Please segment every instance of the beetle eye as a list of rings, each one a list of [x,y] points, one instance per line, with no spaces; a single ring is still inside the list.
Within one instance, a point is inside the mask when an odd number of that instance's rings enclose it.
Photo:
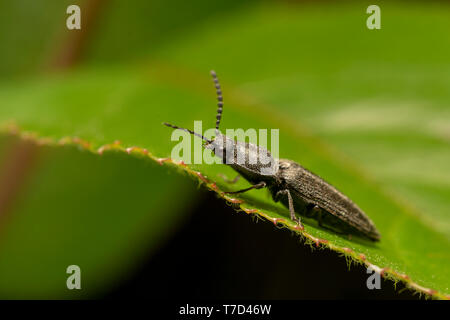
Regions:
[[[280,169],[288,169],[290,165],[289,163],[284,163],[280,164]]]

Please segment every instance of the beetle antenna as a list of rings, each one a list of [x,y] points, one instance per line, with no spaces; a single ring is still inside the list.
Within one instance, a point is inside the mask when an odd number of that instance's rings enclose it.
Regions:
[[[217,99],[218,102],[217,105],[218,106],[216,118],[216,133],[218,136],[220,121],[221,121],[223,106],[223,100],[221,87],[215,71],[211,69],[211,75],[215,84]]]
[[[185,128],[180,127],[164,122],[163,124],[174,129],[179,129],[185,131],[198,137],[209,143],[213,142],[212,141],[204,137],[204,136],[193,131]]]

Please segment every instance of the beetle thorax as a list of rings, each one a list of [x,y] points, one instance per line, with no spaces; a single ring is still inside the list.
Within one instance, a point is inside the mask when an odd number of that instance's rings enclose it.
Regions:
[[[251,143],[236,141],[220,133],[210,143],[205,145],[205,148],[210,149],[214,152],[215,155],[221,159],[223,163],[231,166],[245,176],[250,175],[275,176],[278,170],[278,161],[272,157],[271,153],[265,148]]]

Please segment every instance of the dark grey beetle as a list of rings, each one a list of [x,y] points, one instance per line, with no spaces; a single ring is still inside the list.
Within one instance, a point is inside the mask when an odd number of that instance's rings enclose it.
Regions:
[[[306,217],[316,219],[319,225],[340,233],[353,234],[367,238],[373,241],[378,241],[381,237],[374,224],[359,207],[343,194],[331,185],[292,160],[282,159],[274,159],[267,149],[253,144],[234,140],[222,134],[219,130],[223,106],[223,100],[221,88],[215,72],[211,71],[217,92],[218,108],[215,134],[215,138],[211,140],[190,130],[166,123],[164,125],[176,129],[184,130],[204,140],[204,147],[213,151],[223,162],[231,167],[252,184],[249,188],[227,193],[234,194],[245,192],[254,189],[268,188],[275,202],[281,201],[290,210],[290,218],[297,223],[303,229],[300,219],[296,217],[295,212]]]

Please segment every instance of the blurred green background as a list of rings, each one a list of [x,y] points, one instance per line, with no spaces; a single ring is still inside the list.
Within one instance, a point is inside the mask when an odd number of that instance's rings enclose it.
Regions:
[[[165,121],[192,128],[194,120],[204,120],[204,126],[214,124],[215,98],[208,71],[216,70],[223,85],[225,104],[222,126],[233,128],[280,128],[280,156],[298,161],[337,186],[359,204],[376,223],[384,240],[374,247],[346,240],[307,224],[311,234],[366,255],[372,263],[408,275],[412,281],[441,299],[450,295],[450,211],[450,18],[450,3],[434,1],[381,1],[381,30],[369,30],[366,25],[368,2],[324,1],[133,1],[15,1],[0,1],[0,123],[2,130],[0,149],[0,298],[86,298],[103,296],[135,270],[145,257],[159,251],[207,200],[194,181],[173,166],[161,166],[144,155],[109,151],[100,156],[90,151],[119,140],[123,147],[140,146],[156,157],[168,157],[175,142],[170,142],[170,130],[160,125]],[[275,217],[287,216],[280,206],[272,208],[270,199],[261,191],[253,191],[246,200],[251,207],[264,209]],[[83,290],[67,290],[65,268],[71,264],[81,265]],[[73,3],[81,7],[81,30],[66,29],[66,8]],[[227,188],[218,174],[234,175],[228,167],[191,166]],[[74,144],[46,145],[44,138],[54,142],[76,138],[89,144],[87,148]],[[307,299],[313,282],[296,288]],[[257,297],[290,297],[271,290]],[[335,289],[335,297],[352,296]],[[239,254],[230,249],[229,260]],[[204,229],[206,242],[212,232]],[[10,134],[18,130],[24,139]],[[33,143],[38,135],[43,146]],[[280,261],[279,269],[290,261]],[[227,296],[218,290],[216,297]],[[238,295],[231,290],[228,297]]]

